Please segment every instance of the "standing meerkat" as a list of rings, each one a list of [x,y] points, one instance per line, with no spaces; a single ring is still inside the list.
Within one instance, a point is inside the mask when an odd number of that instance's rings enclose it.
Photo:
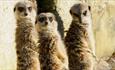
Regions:
[[[72,18],[72,22],[68,31],[65,38],[65,42],[67,50],[69,62],[69,66],[70,70],[93,70],[93,58],[92,51],[90,51],[88,42],[89,42],[90,31],[89,29],[91,28],[92,22],[91,24],[92,18],[91,20],[90,6],[87,6],[89,5],[82,3],[84,4],[78,3],[80,4],[76,4],[71,7],[70,12],[71,15],[73,19]]]
[[[68,58],[66,52],[65,47],[59,34],[57,28],[57,22],[54,15],[51,13],[42,13],[37,16],[36,27],[39,37],[39,41],[38,41],[39,43],[39,47],[38,45],[39,49],[39,54],[41,70],[68,70]]]
[[[35,23],[36,13],[36,9],[35,4],[34,4],[30,1],[22,1],[24,2],[19,2],[15,5],[14,10],[14,12],[16,20],[16,26],[17,24],[16,31],[16,45],[17,61],[17,70],[41,70],[38,68],[40,68],[39,64],[38,55],[36,48],[37,48],[36,45],[35,41],[37,41],[34,38],[36,32],[35,31]]]

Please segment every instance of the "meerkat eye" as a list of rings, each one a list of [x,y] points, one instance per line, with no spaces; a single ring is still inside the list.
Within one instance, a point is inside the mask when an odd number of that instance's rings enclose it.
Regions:
[[[31,13],[32,10],[32,7],[28,7],[28,9]]]
[[[79,15],[75,13],[73,13],[74,16],[79,17]]]
[[[83,14],[85,17],[87,15],[87,11],[84,11]]]
[[[24,7],[18,7],[18,9],[21,13],[22,12],[24,11]]]
[[[42,17],[38,19],[41,23],[42,22],[46,20],[46,17]]]
[[[53,17],[49,17],[49,21],[52,22],[53,21]]]

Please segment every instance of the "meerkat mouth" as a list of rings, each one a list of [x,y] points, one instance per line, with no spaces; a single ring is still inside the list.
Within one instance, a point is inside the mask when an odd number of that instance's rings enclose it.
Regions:
[[[28,16],[24,17],[22,17],[22,19],[30,21],[32,21],[32,19],[28,18]]]

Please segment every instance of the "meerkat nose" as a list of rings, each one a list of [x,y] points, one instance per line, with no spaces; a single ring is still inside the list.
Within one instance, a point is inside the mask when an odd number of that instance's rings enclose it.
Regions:
[[[26,16],[29,14],[25,13],[23,14]]]
[[[45,25],[48,25],[48,22],[46,20]]]

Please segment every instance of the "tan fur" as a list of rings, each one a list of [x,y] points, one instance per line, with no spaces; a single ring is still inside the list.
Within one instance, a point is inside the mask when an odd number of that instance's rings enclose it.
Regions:
[[[70,70],[93,70],[93,59],[94,61],[92,52],[89,48],[89,35],[90,37],[89,31],[92,23],[91,22],[91,17],[90,8],[87,4],[83,4],[79,3],[81,4],[76,4],[71,7],[70,12],[71,15],[73,19],[69,29],[67,33],[65,38],[65,42],[67,49],[69,62],[69,66]]]
[[[40,70],[39,62],[38,58],[38,54],[36,48],[37,48],[36,45],[35,40],[37,39],[34,39],[35,33],[36,33],[34,23],[35,25],[36,11],[35,7],[32,6],[34,6],[32,2],[28,1],[22,1],[24,2],[19,2],[15,5],[14,10],[14,15],[15,13],[17,27],[16,28],[16,38],[15,42],[16,40],[16,44],[17,60],[17,70]]]
[[[68,60],[66,52],[65,47],[59,34],[57,28],[57,22],[54,15],[51,13],[40,13],[42,14],[38,15],[37,19],[36,28],[38,32],[39,38],[40,39],[39,42],[39,47],[38,45],[39,49],[39,53],[41,54],[39,54],[41,70],[68,70]]]

